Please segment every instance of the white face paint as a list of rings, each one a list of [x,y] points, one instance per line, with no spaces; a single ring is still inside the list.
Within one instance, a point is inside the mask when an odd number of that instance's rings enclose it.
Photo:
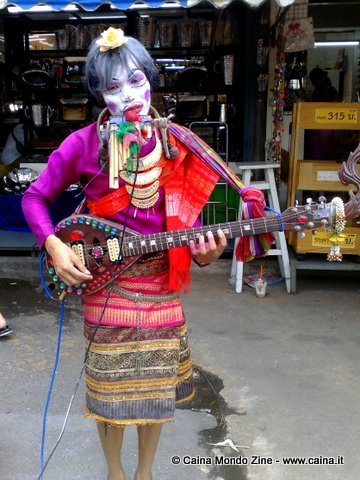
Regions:
[[[137,67],[133,62],[129,62],[128,68],[119,67],[116,71],[114,77],[111,82],[102,93],[103,98],[108,108],[112,115],[121,115],[124,111],[135,109],[139,115],[147,115],[149,111],[151,103],[151,89],[150,84],[144,72]]]

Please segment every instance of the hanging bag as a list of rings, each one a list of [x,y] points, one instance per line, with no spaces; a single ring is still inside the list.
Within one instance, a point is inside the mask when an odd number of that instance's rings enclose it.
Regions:
[[[289,21],[285,22],[283,31],[285,39],[285,53],[295,52],[307,50],[313,48],[315,41],[314,37],[313,20],[310,16],[309,18],[299,19]]]

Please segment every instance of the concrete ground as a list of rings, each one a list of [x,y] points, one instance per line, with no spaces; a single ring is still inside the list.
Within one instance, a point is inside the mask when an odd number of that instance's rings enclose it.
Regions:
[[[338,275],[334,272],[312,274],[298,273],[297,294],[287,294],[283,283],[268,287],[268,295],[263,299],[256,298],[253,288],[245,286],[242,294],[236,294],[229,282],[230,260],[223,259],[208,268],[194,269],[192,292],[184,297],[184,307],[191,333],[191,342],[198,394],[192,404],[177,410],[176,423],[165,425],[154,467],[154,480],[198,480],[202,479],[231,480],[355,480],[359,478],[360,413],[360,353],[359,276],[348,272]],[[14,329],[14,335],[0,340],[2,379],[0,418],[0,480],[34,480],[38,478],[43,409],[48,389],[57,340],[58,304],[46,299],[40,292],[37,283],[3,278],[0,282],[0,310]],[[45,480],[106,480],[106,470],[93,421],[82,418],[84,391],[82,379],[71,410],[65,433],[44,474]],[[70,300],[67,307],[61,348],[61,356],[48,414],[45,457],[49,454],[59,435],[70,399],[82,366],[83,346],[80,304]],[[132,479],[136,463],[135,445],[136,433],[134,427],[126,430],[123,459],[128,480]],[[284,461],[331,462],[332,456],[338,465],[285,465]],[[235,447],[210,445],[232,440]]]

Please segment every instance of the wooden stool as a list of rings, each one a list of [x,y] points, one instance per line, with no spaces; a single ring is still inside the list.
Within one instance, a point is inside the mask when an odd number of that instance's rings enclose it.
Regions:
[[[279,164],[275,162],[260,162],[238,163],[231,162],[229,165],[235,173],[241,174],[242,183],[246,186],[251,186],[268,192],[268,199],[270,207],[277,212],[280,212],[280,208],[274,172],[274,169],[279,168]],[[291,293],[290,268],[289,255],[284,232],[275,232],[276,248],[271,248],[267,255],[277,255],[278,257],[280,271],[283,278],[285,278],[287,292]],[[231,280],[234,280],[236,294],[242,292],[243,276],[243,262],[237,261],[235,253],[237,244],[239,240],[236,238],[234,249],[231,271]],[[251,181],[254,170],[264,170],[265,181]],[[239,214],[239,220],[241,220],[241,211],[242,201],[240,197]]]

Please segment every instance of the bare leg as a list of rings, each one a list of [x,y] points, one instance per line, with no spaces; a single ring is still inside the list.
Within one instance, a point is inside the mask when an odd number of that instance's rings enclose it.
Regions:
[[[97,422],[97,427],[108,469],[108,480],[125,480],[125,473],[121,464],[121,450],[123,438],[124,428],[121,427],[109,426],[102,422]]]
[[[138,465],[135,474],[134,480],[152,480],[152,467],[156,452],[162,428],[162,424],[150,424],[150,425],[137,426],[138,434]]]

